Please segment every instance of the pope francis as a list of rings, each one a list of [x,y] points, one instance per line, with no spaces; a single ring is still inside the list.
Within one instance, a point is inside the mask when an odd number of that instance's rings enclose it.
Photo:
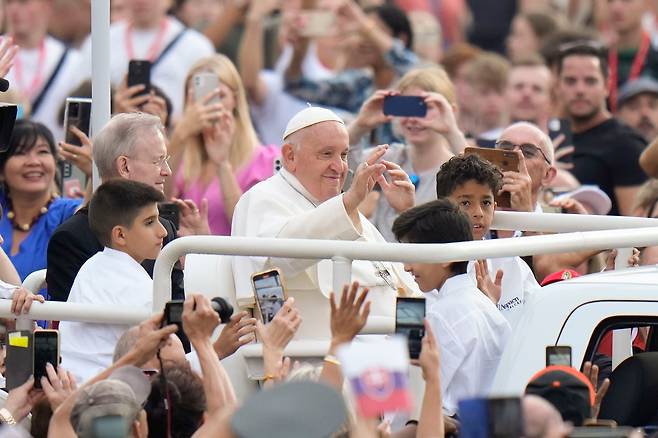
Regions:
[[[349,138],[344,123],[333,111],[318,107],[309,107],[296,114],[289,122],[283,137],[282,156],[283,168],[271,178],[259,183],[243,194],[235,208],[232,224],[232,236],[238,236],[385,242],[380,233],[357,209],[376,183],[380,185],[383,195],[396,210],[401,211],[414,206],[414,187],[406,173],[396,164],[380,160],[386,151],[387,145],[378,146],[366,161],[358,166],[348,190],[341,194],[348,170]],[[254,307],[254,300],[250,280],[252,274],[277,266],[282,272],[289,296],[293,296],[304,321],[296,335],[298,339],[327,339],[330,335],[328,295],[332,287],[332,261],[253,257],[235,257],[232,263],[238,303],[242,307]],[[370,288],[371,315],[394,317],[396,295],[417,295],[419,291],[412,277],[404,271],[401,264],[372,261],[353,261],[351,278]]]

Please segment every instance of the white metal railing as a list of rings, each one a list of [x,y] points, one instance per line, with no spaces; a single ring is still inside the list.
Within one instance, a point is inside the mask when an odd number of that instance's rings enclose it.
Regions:
[[[443,262],[497,257],[554,253],[578,250],[590,250],[639,246],[658,245],[658,219],[552,214],[496,212],[493,229],[532,229],[537,231],[600,229],[611,228],[615,231],[596,231],[471,242],[425,245],[290,239],[269,239],[208,236],[193,236],[180,238],[168,244],[157,259],[154,272],[154,310],[161,310],[171,295],[170,271],[180,256],[190,253],[298,258],[332,259],[336,265],[334,283],[337,290],[349,281],[352,260],[360,260]],[[87,304],[48,302],[43,304],[35,303],[26,318],[133,324],[149,316],[133,310]],[[0,300],[0,317],[11,317],[9,302]],[[35,274],[35,281],[39,282],[38,276],[43,274]]]
[[[646,218],[504,212],[497,212],[494,227],[498,229],[518,229],[549,232],[555,230],[585,230],[595,228],[602,231],[579,232],[563,234],[531,236],[522,238],[464,242],[445,244],[424,244],[374,243],[343,241],[207,236],[190,236],[177,239],[164,247],[156,261],[154,272],[154,310],[161,310],[171,295],[171,270],[178,259],[188,253],[315,259],[332,259],[334,263],[333,276],[333,290],[340,290],[350,279],[352,260],[375,260],[393,262],[409,262],[442,263],[461,260],[557,253],[584,250],[598,250],[639,246],[658,245],[658,219]]]

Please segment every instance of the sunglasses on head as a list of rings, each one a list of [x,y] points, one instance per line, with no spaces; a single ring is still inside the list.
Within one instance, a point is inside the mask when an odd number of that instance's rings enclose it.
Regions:
[[[535,145],[530,143],[516,144],[509,141],[504,140],[500,140],[496,142],[496,148],[499,149],[509,151],[514,151],[518,147],[521,151],[525,159],[532,159],[541,156],[550,166],[551,162],[550,161],[541,148]]]

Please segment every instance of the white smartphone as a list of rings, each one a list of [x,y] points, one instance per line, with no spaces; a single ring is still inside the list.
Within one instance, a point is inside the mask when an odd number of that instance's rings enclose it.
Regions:
[[[220,81],[218,75],[210,72],[201,72],[193,75],[193,80],[194,98],[195,102],[201,101],[220,86]],[[207,104],[215,104],[221,102],[220,96],[214,96]]]

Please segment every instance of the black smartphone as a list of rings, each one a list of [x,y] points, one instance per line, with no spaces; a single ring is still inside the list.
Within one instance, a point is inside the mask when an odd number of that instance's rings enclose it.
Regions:
[[[523,418],[520,398],[516,397],[508,398],[485,398],[465,399],[459,401],[460,433],[460,438],[498,438],[519,437],[523,435]]]
[[[163,326],[172,324],[176,324],[182,327],[182,316],[183,310],[184,300],[173,300],[165,303]]]
[[[50,363],[56,370],[59,363],[60,351],[59,332],[56,330],[37,330],[33,332],[34,346],[33,350],[34,354],[33,364],[34,388],[41,388],[41,377],[47,376],[46,369],[46,364]]]
[[[384,97],[383,112],[386,115],[402,117],[425,117],[427,113],[427,106],[422,97],[418,96],[394,95],[396,96],[388,96]]]
[[[425,334],[424,328],[425,310],[425,298],[414,298],[398,297],[396,303],[396,325],[395,332],[404,335],[407,339],[410,359],[418,359],[422,345],[422,339]]]
[[[151,84],[151,62],[147,60],[131,60],[129,63],[127,85],[129,87],[142,84],[146,87],[136,95],[146,94],[150,92]]]
[[[561,365],[569,367],[573,366],[572,365],[572,352],[570,346],[546,346],[546,366],[555,365]]]
[[[6,364],[6,370],[5,374],[6,380],[6,389],[9,391],[25,383],[33,373],[33,366],[34,358],[33,333],[29,330],[17,331],[9,332],[7,338],[5,366]]]
[[[8,149],[10,140],[18,110],[18,105],[12,104],[0,103],[0,152],[4,152]]]
[[[180,229],[179,228],[179,215],[180,211],[179,207],[176,203],[170,202],[164,202],[158,204],[159,216],[164,218],[172,222],[176,230]]]
[[[256,305],[260,319],[265,324],[269,323],[286,301],[287,297],[281,273],[276,267],[267,271],[256,273],[252,275],[252,284],[255,296]]]

